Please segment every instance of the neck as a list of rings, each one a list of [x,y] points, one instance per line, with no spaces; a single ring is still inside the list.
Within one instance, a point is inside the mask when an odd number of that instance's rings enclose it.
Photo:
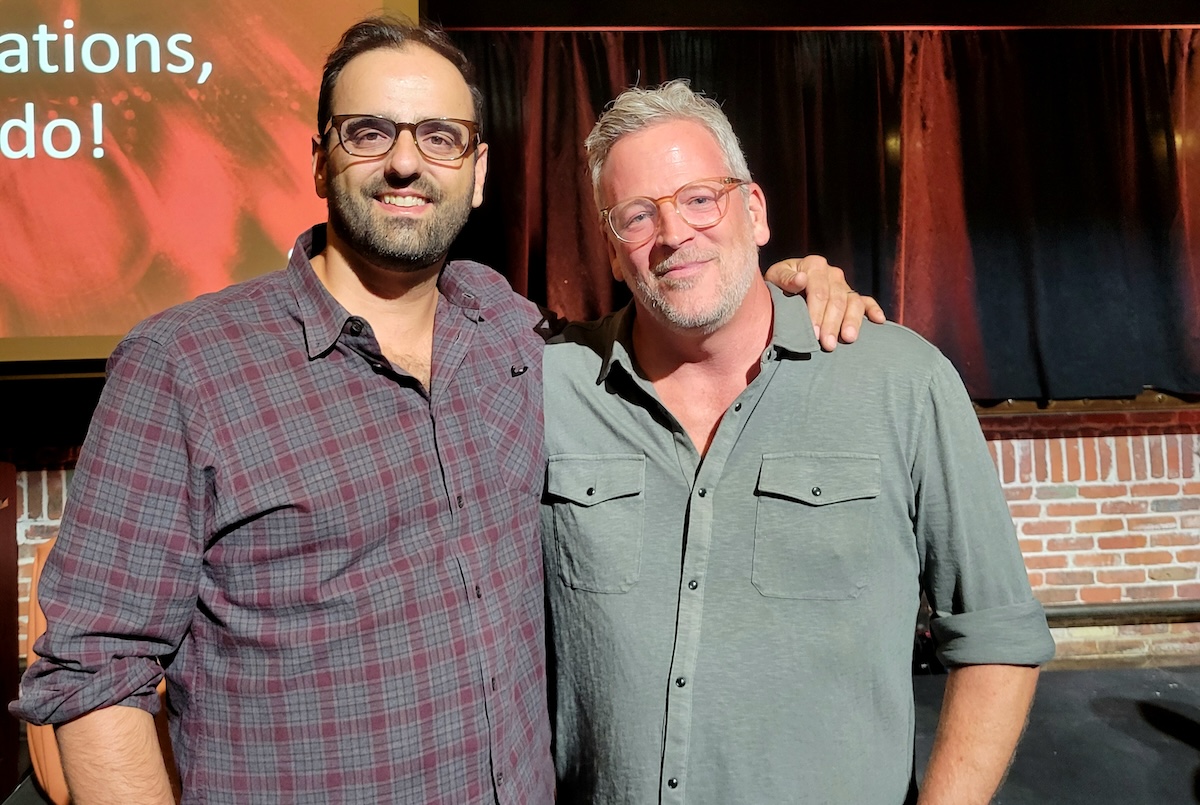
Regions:
[[[441,259],[431,266],[413,271],[403,271],[381,267],[363,259],[340,243],[331,232],[326,248],[311,260],[315,273],[333,297],[351,314],[365,319],[370,325],[383,354],[393,365],[409,373],[426,389],[430,388],[433,369],[433,335],[439,294],[437,281],[445,260]]]
[[[325,249],[311,260],[315,273],[333,297],[351,314],[365,318],[375,326],[395,325],[424,311],[432,315],[432,307],[436,305],[438,276],[445,262],[444,257],[431,266],[406,271],[382,267],[367,260],[346,246],[334,233],[332,227],[327,227],[328,240]]]
[[[635,358],[641,370],[653,384],[660,401],[675,417],[701,455],[707,454],[724,413],[760,371],[760,358],[771,338],[773,310],[769,291],[760,277],[753,284],[733,317],[716,331],[703,335],[666,326],[643,308],[637,308],[632,335]]]

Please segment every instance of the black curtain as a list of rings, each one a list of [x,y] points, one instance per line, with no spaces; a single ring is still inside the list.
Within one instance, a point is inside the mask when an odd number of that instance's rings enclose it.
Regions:
[[[1056,31],[730,32],[452,32],[477,67],[487,101],[484,126],[492,157],[485,204],[474,216],[455,253],[491,263],[509,276],[516,288],[572,317],[594,317],[626,301],[625,291],[611,280],[580,144],[605,103],[626,86],[683,77],[722,103],[745,147],[752,172],[766,193],[773,239],[763,251],[763,266],[783,256],[821,253],[846,270],[855,287],[877,296],[892,317],[924,334],[952,358],[976,400],[1135,396],[1145,385],[1180,393],[1200,393],[1200,104],[1195,31],[1061,30]]]

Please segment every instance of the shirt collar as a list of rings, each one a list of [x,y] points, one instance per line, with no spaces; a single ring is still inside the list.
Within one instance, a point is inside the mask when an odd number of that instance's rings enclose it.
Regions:
[[[768,351],[772,357],[780,358],[807,355],[818,351],[820,347],[812,328],[812,323],[804,297],[787,295],[777,287],[768,283],[774,311],[771,346]],[[634,367],[632,343],[632,327],[636,306],[631,302],[622,309],[602,322],[605,348],[597,382],[602,385],[607,378],[613,366],[620,365],[630,374],[634,374]]]
[[[291,250],[287,271],[299,306],[299,318],[304,331],[308,357],[313,359],[329,352],[345,328],[351,314],[331,295],[317,276],[311,264],[311,258],[322,251],[326,244],[326,224],[318,224],[300,235]],[[497,280],[490,277],[486,267],[467,261],[455,261],[447,264],[438,279],[438,287],[443,299],[474,319],[487,302],[499,293],[496,288]]]

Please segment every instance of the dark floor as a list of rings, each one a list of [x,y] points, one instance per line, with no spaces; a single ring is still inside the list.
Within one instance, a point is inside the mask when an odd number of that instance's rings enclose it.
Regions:
[[[1043,671],[1030,722],[1007,779],[995,801],[996,805],[1195,805],[1200,802],[1200,667]],[[922,766],[931,746],[945,676],[916,677],[918,765]]]
[[[1200,805],[1200,666],[1043,671],[1027,731],[1008,777],[994,803],[1002,805]],[[914,678],[917,706],[917,759],[922,767],[931,747],[945,676],[919,676]],[[0,805],[47,805],[29,778]]]

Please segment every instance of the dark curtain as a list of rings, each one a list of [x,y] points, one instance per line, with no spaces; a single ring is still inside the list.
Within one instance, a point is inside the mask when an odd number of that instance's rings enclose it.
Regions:
[[[507,274],[517,289],[573,318],[600,316],[628,298],[611,276],[580,145],[605,103],[626,86],[683,77],[722,103],[745,147],[752,172],[766,193],[773,239],[763,250],[763,266],[784,256],[820,253],[845,269],[855,287],[878,297],[892,318],[924,334],[953,360],[976,400],[1135,396],[1145,385],[1181,393],[1200,393],[1200,75],[1196,31],[1086,31],[705,32],[453,32],[476,66],[487,99],[483,130],[491,149],[487,199],[456,246],[456,254],[489,262]]]

